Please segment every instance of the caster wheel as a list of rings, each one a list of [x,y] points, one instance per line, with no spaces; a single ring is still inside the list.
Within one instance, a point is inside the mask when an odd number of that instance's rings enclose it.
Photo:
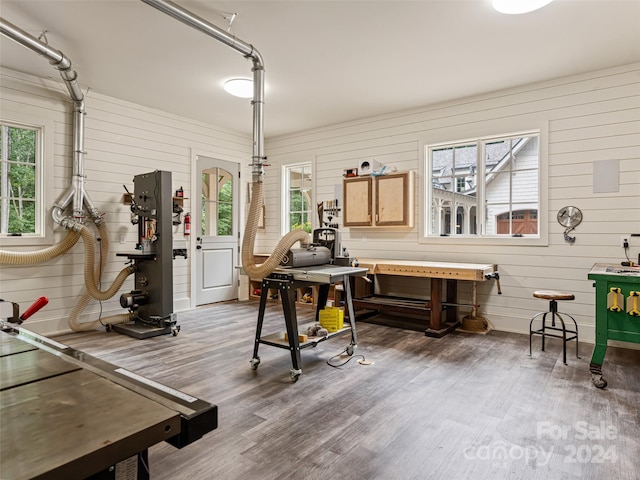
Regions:
[[[112,326],[110,324],[106,324],[108,325],[105,325],[105,328],[106,332],[111,332],[112,330]]]
[[[172,329],[172,334],[174,337],[178,335],[179,330],[175,328]]]
[[[354,349],[353,345],[349,345],[346,350],[346,352],[348,356],[352,356],[354,353]]]
[[[251,369],[253,370],[257,370],[258,366],[260,363],[260,359],[261,358],[257,357],[250,360]]]
[[[607,385],[607,381],[603,378],[601,374],[592,374],[592,382],[596,387],[600,389],[604,389]]]
[[[294,369],[290,370],[290,378],[293,383],[297,382],[302,372],[301,370],[297,370]]]

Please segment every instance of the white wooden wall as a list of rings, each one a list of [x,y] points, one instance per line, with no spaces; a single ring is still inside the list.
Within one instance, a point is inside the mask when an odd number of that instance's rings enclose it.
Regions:
[[[548,205],[547,210],[548,246],[512,246],[433,244],[419,242],[418,216],[414,230],[344,229],[343,240],[353,256],[368,257],[492,263],[499,264],[504,295],[498,296],[493,281],[479,284],[481,312],[500,330],[526,332],[530,315],[546,307],[545,302],[531,298],[532,291],[543,287],[574,291],[577,300],[561,306],[579,320],[582,340],[593,340],[594,292],[587,274],[593,262],[621,262],[623,252],[619,245],[621,235],[640,232],[640,63],[439,104],[345,123],[267,140],[266,151],[271,165],[265,175],[266,231],[259,231],[256,251],[270,251],[280,237],[280,165],[310,161],[314,164],[316,202],[333,198],[344,168],[357,166],[361,160],[374,158],[384,164],[420,173],[421,151],[423,143],[460,140],[467,130],[481,135],[510,132],[495,125],[537,126],[542,122],[548,124]],[[251,139],[220,128],[90,92],[86,98],[86,188],[97,207],[106,212],[113,250],[133,248],[136,228],[129,222],[129,208],[122,204],[122,183],[132,187],[132,176],[156,169],[171,170],[174,189],[183,185],[186,197],[192,198],[191,175],[191,150],[223,159],[241,161],[244,179],[250,180],[247,165],[251,152]],[[48,334],[66,330],[66,318],[82,292],[83,247],[77,244],[68,254],[41,266],[0,268],[0,297],[27,305],[41,294],[49,297],[50,304],[30,321],[32,329]],[[54,121],[55,137],[53,192],[53,201],[67,188],[71,171],[71,106],[60,84],[1,69],[0,108],[43,114]],[[593,161],[619,159],[621,185],[617,193],[593,194]],[[565,243],[555,217],[559,207],[571,204],[582,208],[585,219],[574,233],[578,238],[573,246]],[[190,261],[174,261],[174,291],[176,312],[188,308],[191,302]],[[389,291],[423,297],[427,285],[395,279],[384,287]],[[103,275],[103,288],[110,283],[124,264],[114,258]],[[102,304],[103,316],[121,312],[117,297]],[[88,320],[96,319],[101,306],[92,301],[82,318]],[[640,237],[631,238],[631,256],[637,259]],[[420,175],[415,200],[417,208],[422,197]],[[64,233],[56,226],[54,239],[58,241]],[[127,245],[117,244],[120,234],[125,234]]]
[[[124,183],[132,192],[133,176],[158,169],[172,172],[173,190],[184,187],[185,211],[192,211],[193,191],[191,184],[191,152],[242,163],[243,178],[251,178],[248,166],[251,160],[252,138],[209,125],[88,91],[86,98],[85,167],[86,189],[92,201],[106,216],[112,252],[133,250],[137,237],[137,227],[131,224],[129,206],[123,204]],[[81,240],[69,253],[44,264],[32,266],[0,266],[0,298],[17,302],[24,308],[42,294],[49,298],[49,305],[29,320],[30,328],[42,333],[49,334],[67,330],[68,315],[83,291],[83,263],[84,249]],[[70,183],[72,159],[72,128],[71,105],[61,81],[47,81],[2,68],[0,72],[0,108],[4,117],[16,110],[33,114],[35,124],[41,115],[53,120],[55,135],[54,151],[45,160],[54,163],[53,190],[49,205],[58,200]],[[174,306],[176,313],[191,307],[191,285],[190,267],[194,250],[190,248],[188,261],[178,257],[174,262]],[[101,305],[92,300],[81,317],[82,321],[97,319],[101,309],[104,316],[125,311],[119,306],[119,293]],[[102,290],[106,289],[124,266],[124,260],[113,253],[102,277]],[[174,242],[184,241],[182,226],[174,228]],[[56,224],[54,240],[59,241],[66,233]],[[2,249],[21,251],[34,250],[41,247],[6,247]],[[134,282],[130,276],[120,291],[130,291]],[[119,244],[121,234],[125,236],[125,244]],[[48,228],[54,228],[49,218]],[[240,198],[247,197],[244,189]],[[241,211],[244,216],[244,204]]]
[[[460,140],[478,134],[500,134],[548,124],[548,175],[543,180],[543,187],[548,187],[547,212],[548,246],[512,246],[429,243],[419,242],[419,217],[413,230],[343,229],[343,241],[353,256],[463,262],[494,263],[499,265],[503,294],[498,296],[494,282],[483,282],[478,286],[482,313],[500,330],[528,333],[529,317],[548,306],[546,302],[531,297],[535,289],[555,289],[573,292],[577,300],[561,304],[563,310],[575,316],[579,323],[581,339],[594,341],[594,290],[586,275],[595,262],[618,263],[624,259],[619,236],[640,232],[640,64],[633,64],[425,107],[344,123],[267,140],[266,151],[272,166],[266,176],[266,229],[260,240],[263,251],[271,249],[279,237],[278,210],[280,203],[279,165],[308,161],[314,162],[316,202],[333,198],[336,186],[341,185],[343,169],[357,166],[360,160],[373,158],[389,166],[420,172],[421,148],[424,143]],[[594,194],[593,161],[618,159],[620,167],[619,192]],[[563,229],[556,221],[556,212],[564,205],[576,205],[584,211],[584,221],[572,234],[578,238],[572,246],[563,240]],[[395,279],[384,283],[389,290],[423,297],[427,287],[410,280]],[[636,260],[640,251],[640,237],[631,238],[631,257]],[[422,178],[417,179],[416,208],[422,196]],[[462,297],[469,291],[467,286],[460,289]]]

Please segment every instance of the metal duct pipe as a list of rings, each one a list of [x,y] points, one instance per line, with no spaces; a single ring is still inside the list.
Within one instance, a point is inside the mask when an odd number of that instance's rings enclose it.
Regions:
[[[294,230],[282,237],[267,260],[259,266],[255,264],[253,252],[257,228],[263,202],[262,176],[264,175],[264,113],[264,65],[262,57],[252,45],[240,40],[214,25],[168,0],[140,0],[145,3],[178,20],[222,42],[253,61],[253,145],[252,170],[253,190],[242,245],[242,264],[246,274],[253,278],[263,278],[270,274],[278,265],[291,246],[298,242],[307,243],[310,236],[303,230]]]
[[[254,91],[252,103],[253,107],[253,147],[252,168],[253,182],[261,181],[260,177],[264,174],[264,119],[263,109],[264,101],[264,63],[261,55],[252,45],[239,39],[202,18],[186,10],[169,0],[140,0],[177,20],[206,34],[234,49],[253,62],[253,81]]]
[[[102,221],[102,214],[97,211],[89,199],[84,187],[84,117],[85,113],[84,96],[77,82],[77,73],[72,67],[71,61],[60,51],[51,47],[3,18],[0,18],[0,33],[46,58],[59,71],[74,104],[73,123],[73,158],[72,183],[60,202],[54,206],[52,216],[55,222],[60,224],[67,228],[72,228],[75,222],[83,223],[84,219],[83,206],[86,202],[90,208],[90,214],[100,222]],[[64,218],[63,211],[73,201],[73,220]]]
[[[52,65],[61,72],[61,75],[69,91],[70,97],[77,102],[82,102],[84,97],[81,90],[76,81],[77,77],[77,73],[72,68],[70,60],[61,52],[40,41],[23,30],[2,18],[0,18],[0,33],[10,38],[20,44],[47,58]]]

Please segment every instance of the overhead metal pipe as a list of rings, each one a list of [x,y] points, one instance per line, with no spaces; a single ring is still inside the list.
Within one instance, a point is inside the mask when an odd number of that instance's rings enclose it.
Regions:
[[[77,81],[78,76],[72,65],[71,61],[61,52],[38,39],[3,18],[0,18],[0,33],[46,58],[52,66],[58,70],[74,104],[73,119],[73,158],[71,186],[58,203],[53,206],[52,217],[55,222],[61,224],[66,228],[78,230],[80,226],[74,224],[84,222],[84,213],[83,206],[87,205],[88,211],[97,224],[101,224],[103,214],[98,211],[88,197],[84,187],[84,120],[85,112],[84,95]],[[73,214],[73,219],[64,217],[63,211],[72,202]]]
[[[264,173],[264,115],[264,63],[261,55],[253,46],[239,39],[202,18],[188,11],[168,0],[140,0],[179,21],[208,35],[234,49],[253,62],[253,97],[252,101],[253,111],[253,153],[251,166],[253,183],[251,200],[242,245],[242,262],[245,273],[252,278],[263,278],[270,274],[279,264],[291,246],[298,242],[307,243],[310,237],[304,230],[293,230],[280,239],[274,250],[264,263],[258,266],[255,262],[253,253],[257,228],[263,204],[263,192],[262,177]]]
[[[50,64],[60,71],[62,77],[65,82],[71,98],[76,102],[82,102],[84,97],[82,92],[76,81],[77,79],[77,74],[72,68],[70,60],[60,51],[51,47],[23,30],[4,19],[0,17],[0,33],[10,38],[20,44],[43,56],[49,60]]]
[[[263,111],[264,99],[264,63],[261,55],[254,46],[239,39],[197,15],[168,0],[140,0],[177,20],[202,32],[214,38],[235,50],[253,61],[253,87],[254,91],[252,100],[253,110],[253,146],[252,169],[253,181],[261,181],[260,177],[264,174],[264,115]]]

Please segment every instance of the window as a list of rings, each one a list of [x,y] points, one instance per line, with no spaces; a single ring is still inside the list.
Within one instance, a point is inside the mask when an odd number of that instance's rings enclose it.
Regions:
[[[540,193],[540,163],[539,132],[528,132],[523,134],[482,138],[461,142],[426,147],[426,180],[425,237],[523,237],[538,238],[540,233],[539,217]]]
[[[42,163],[42,128],[16,124],[2,121],[0,125],[0,204],[0,236],[26,236],[31,237],[43,235]]]
[[[232,173],[222,168],[214,167],[202,171],[202,194],[201,203],[202,207],[201,216],[201,234],[204,236],[229,236],[233,234],[233,178]]]
[[[283,195],[284,201],[283,210],[283,219],[287,219],[283,225],[283,234],[295,229],[303,229],[310,234],[312,230],[313,206],[312,166],[311,163],[283,166]]]

